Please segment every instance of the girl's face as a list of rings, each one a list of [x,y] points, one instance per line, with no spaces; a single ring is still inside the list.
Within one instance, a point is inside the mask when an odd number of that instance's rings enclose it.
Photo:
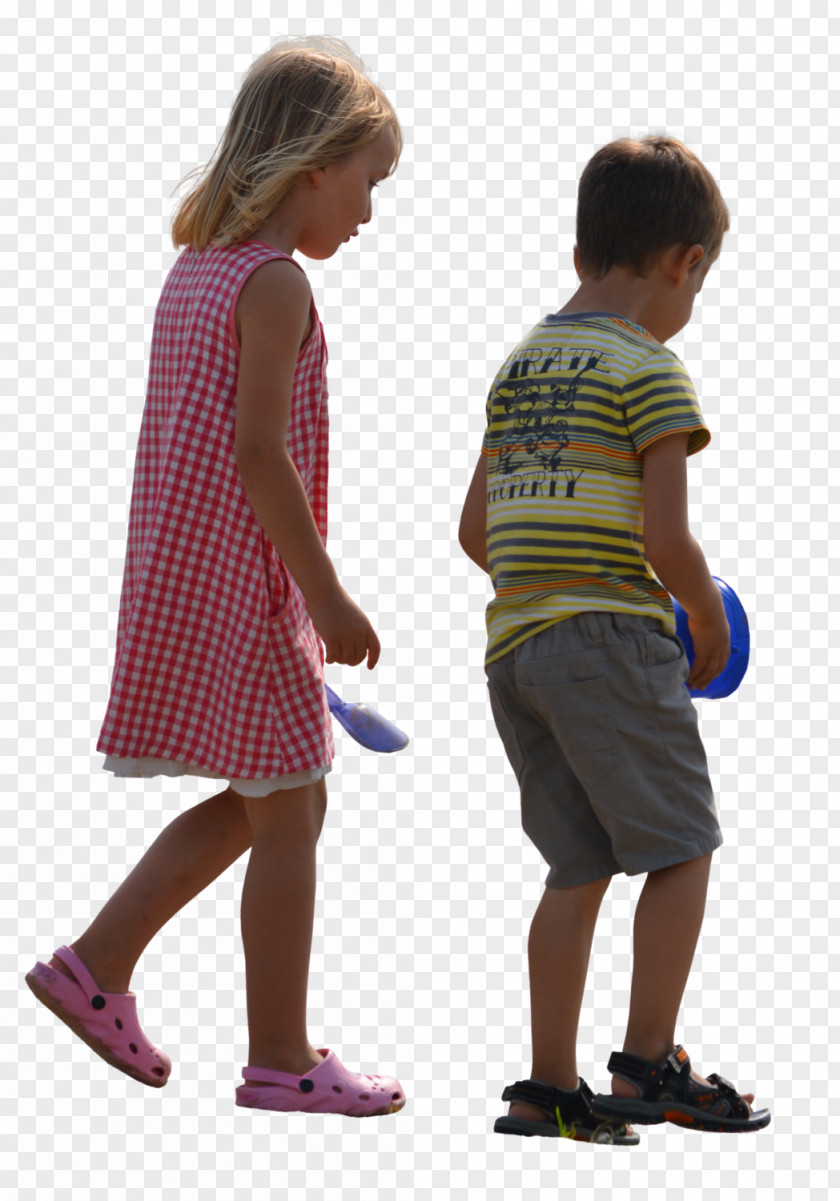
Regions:
[[[310,172],[311,187],[306,189],[306,217],[299,231],[295,246],[307,257],[321,261],[334,255],[342,243],[359,234],[359,225],[370,222],[372,214],[372,192],[377,183],[389,174],[396,154],[396,139],[392,129],[385,125],[375,141],[355,152],[342,161]]]

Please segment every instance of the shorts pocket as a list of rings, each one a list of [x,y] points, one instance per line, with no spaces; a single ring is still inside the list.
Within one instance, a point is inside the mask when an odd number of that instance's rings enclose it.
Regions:
[[[505,709],[497,688],[488,677],[487,684],[493,718],[507,757],[519,782],[525,765],[525,760],[516,730]]]
[[[643,643],[644,665],[646,670],[653,670],[679,667],[681,659],[684,670],[683,676],[686,680],[690,672],[690,668],[684,646],[678,636],[660,632],[645,632]]]
[[[623,758],[613,713],[611,690],[607,678],[601,678],[550,685],[523,685],[523,693],[530,707],[553,733],[575,775],[584,786],[598,784],[617,768]]]

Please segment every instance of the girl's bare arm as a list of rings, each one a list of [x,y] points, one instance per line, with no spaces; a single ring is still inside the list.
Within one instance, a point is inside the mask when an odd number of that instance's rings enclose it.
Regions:
[[[343,589],[320,536],[302,481],[286,447],[296,360],[308,324],[311,301],[310,285],[300,270],[288,261],[273,261],[257,269],[244,285],[237,308],[241,345],[235,433],[235,457],[243,486],[259,522],[301,590],[313,625],[324,642],[326,661],[357,665],[367,657],[369,670],[376,665],[382,648],[368,618]]]
[[[317,599],[340,587],[337,575],[324,547],[301,478],[286,448],[295,366],[309,318],[311,294],[307,279],[299,269],[287,261],[271,261],[255,271],[243,287],[237,307],[237,323],[241,333],[241,353],[237,389],[235,439],[236,462],[245,491],[261,525],[301,589],[307,602]]]

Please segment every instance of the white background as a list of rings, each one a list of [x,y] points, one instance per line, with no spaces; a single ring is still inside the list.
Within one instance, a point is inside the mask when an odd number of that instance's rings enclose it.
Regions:
[[[4,1184],[23,1198],[342,1198],[538,1198],[575,1188],[594,1198],[825,1196],[840,1159],[829,1147],[838,1065],[835,904],[838,762],[829,745],[831,667],[838,668],[837,482],[828,475],[836,417],[837,308],[830,305],[830,216],[838,218],[837,21],[823,4],[603,3],[501,5],[370,1],[269,3],[132,5],[102,0],[91,8],[36,2],[1,20],[4,102],[4,502],[6,842],[2,919]],[[153,939],[133,979],[144,1028],[174,1059],[171,1082],[157,1093],[108,1068],[30,995],[22,975],[81,932],[165,823],[215,790],[199,780],[114,781],[95,752],[113,660],[128,505],[155,303],[175,255],[168,232],[177,181],[211,156],[244,73],[257,54],[288,33],[343,36],[396,105],[407,144],[397,175],[376,192],[374,221],[326,264],[305,262],[328,338],[331,400],[330,550],[344,585],[374,621],[384,648],[377,670],[328,667],[328,681],[347,699],[371,702],[411,735],[411,746],[394,757],[365,752],[340,730],[321,845],[309,1003],[310,1037],[353,1069],[397,1074],[409,1098],[400,1115],[368,1121],[235,1111],[233,1091],[248,1049],[238,903],[247,855]],[[733,224],[686,330],[671,344],[691,372],[714,440],[689,466],[692,527],[715,573],[735,586],[751,619],[753,650],[748,677],[730,700],[697,702],[726,843],[714,858],[707,913],[677,1032],[697,1067],[725,1075],[774,1111],[768,1130],[738,1137],[644,1127],[639,1148],[614,1149],[493,1134],[503,1087],[531,1071],[526,937],[547,868],[520,828],[517,786],[493,725],[482,671],[489,581],[458,548],[457,521],[483,436],[485,392],[500,362],[528,328],[570,296],[577,178],[592,153],[612,138],[663,130],[684,140],[718,178]],[[622,1044],[630,984],[632,911],[644,878],[616,877],[603,905],[581,1017],[578,1068],[597,1092],[609,1087],[606,1058]]]

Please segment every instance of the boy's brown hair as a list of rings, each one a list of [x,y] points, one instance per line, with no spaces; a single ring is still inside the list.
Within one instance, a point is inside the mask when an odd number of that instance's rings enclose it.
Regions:
[[[649,135],[640,139],[622,138],[601,148],[588,163],[579,183],[576,238],[581,274],[601,278],[614,266],[630,266],[642,277],[668,247],[699,244],[704,248],[703,264],[714,261],[720,252],[724,234],[729,228],[729,212],[716,182],[699,158],[676,138],[660,135]]]

